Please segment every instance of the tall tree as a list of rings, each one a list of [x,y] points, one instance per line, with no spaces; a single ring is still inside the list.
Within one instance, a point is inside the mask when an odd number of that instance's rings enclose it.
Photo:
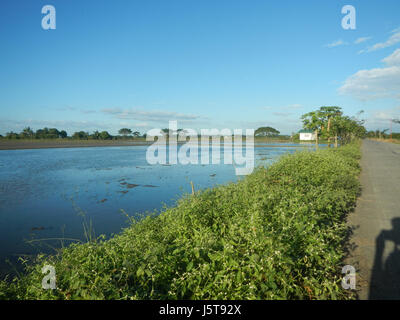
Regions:
[[[104,140],[108,140],[112,139],[112,136],[106,131],[102,131],[101,133],[100,131],[99,137],[100,135],[100,139]]]
[[[328,147],[330,147],[331,143],[330,144],[331,138],[331,133],[330,131],[331,127],[331,123],[333,118],[342,116],[343,112],[342,112],[340,107],[336,106],[321,106],[319,110],[319,115],[321,119],[322,122],[324,123],[326,135],[328,140]],[[324,131],[324,127],[320,128]],[[335,141],[338,140],[336,136]]]
[[[132,130],[128,128],[123,128],[119,130],[118,133],[123,135],[125,138],[128,134],[129,136],[132,132]]]
[[[18,139],[20,138],[18,134],[13,132],[14,131],[11,131],[6,133],[6,138],[9,139]]]
[[[100,138],[100,132],[97,130],[93,132],[89,137],[91,139],[95,140],[99,140]]]
[[[339,117],[335,117],[332,121],[332,130],[335,135],[340,137],[341,143],[347,143],[356,138],[363,138],[366,136],[367,132],[364,126],[363,127],[364,121],[360,120],[354,117],[344,116]],[[335,147],[337,147],[337,140],[335,140]]]
[[[60,133],[60,138],[64,138],[62,139],[67,138],[68,135],[66,131],[65,130],[61,130]]]
[[[75,132],[72,137],[73,139],[84,140],[88,140],[89,134],[88,132],[80,131],[79,132]]]
[[[54,128],[50,128],[48,131],[47,138],[54,139],[55,139],[59,138],[60,132],[59,133],[58,129]]]
[[[318,139],[319,133],[323,127],[324,123],[322,115],[321,115],[319,110],[317,110],[305,114],[301,116],[301,119],[303,123],[303,126],[305,129],[309,129],[314,131],[316,136],[316,149],[318,149]]]
[[[35,134],[34,133],[30,127],[26,127],[26,129],[25,127],[21,133],[21,136],[24,138],[33,138]]]

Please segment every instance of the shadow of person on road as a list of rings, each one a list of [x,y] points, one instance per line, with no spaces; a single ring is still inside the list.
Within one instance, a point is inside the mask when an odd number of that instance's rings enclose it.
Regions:
[[[373,299],[377,300],[384,299],[400,299],[400,222],[400,218],[395,218],[391,220],[392,226],[392,230],[382,230],[378,237],[376,239],[376,247],[374,264],[371,276],[369,296],[369,299]],[[383,255],[385,247],[386,241],[392,241],[394,244],[394,250],[389,255],[385,261]]]

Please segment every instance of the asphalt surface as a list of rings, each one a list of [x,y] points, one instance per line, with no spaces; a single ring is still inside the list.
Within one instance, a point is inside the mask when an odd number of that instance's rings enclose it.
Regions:
[[[356,267],[356,288],[359,299],[400,299],[400,144],[395,144],[368,140],[364,140],[362,146],[361,173],[360,180],[362,188],[362,194],[358,200],[356,209],[348,216],[348,224],[354,228],[352,237],[350,239],[351,246],[350,254],[345,262]]]

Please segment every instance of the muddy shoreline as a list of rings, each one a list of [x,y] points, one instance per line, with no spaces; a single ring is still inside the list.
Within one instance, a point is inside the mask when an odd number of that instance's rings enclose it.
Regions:
[[[146,146],[152,144],[152,142],[140,141],[98,141],[83,141],[79,140],[61,141],[39,141],[41,140],[33,141],[17,141],[0,141],[0,150],[9,150],[32,149],[57,148],[68,148],[91,147],[104,147],[108,146],[112,147],[125,146]]]
[[[65,141],[61,140],[56,141],[28,140],[29,141],[23,140],[2,140],[0,143],[0,150],[12,150],[35,149],[58,148],[71,148],[104,147],[136,146],[148,146],[154,143],[154,141],[147,142],[142,140],[140,141],[135,141],[131,140],[125,141],[118,141],[96,140],[91,141],[89,140],[81,141],[83,140],[69,140]],[[290,141],[267,141],[263,140],[259,141],[255,140],[255,147],[266,147],[264,144],[281,142],[286,143]],[[292,146],[282,145],[276,144],[278,145],[270,145],[267,147],[307,147],[309,144]],[[183,144],[186,142],[178,142],[178,144]]]

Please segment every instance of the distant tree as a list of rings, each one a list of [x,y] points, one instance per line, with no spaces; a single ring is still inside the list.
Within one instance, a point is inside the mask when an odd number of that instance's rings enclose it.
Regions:
[[[99,130],[98,132],[97,130],[93,132],[89,137],[89,139],[96,140],[100,139],[100,135]]]
[[[318,138],[321,131],[324,127],[324,116],[322,115],[320,110],[316,110],[305,114],[301,116],[301,117],[303,124],[303,128],[308,129],[315,131],[316,141],[316,147],[318,150]]]
[[[389,129],[380,130],[378,129],[374,131],[370,131],[366,132],[366,137],[371,138],[378,138],[387,137],[387,135],[386,133]]]
[[[20,138],[18,134],[13,132],[14,131],[11,131],[6,133],[6,138],[9,139],[18,139]]]
[[[259,127],[255,132],[255,136],[264,137],[268,137],[275,136],[279,135],[280,132],[274,128],[270,127]]]
[[[341,143],[347,143],[356,138],[363,138],[368,134],[364,126],[363,127],[364,121],[360,120],[354,117],[345,116],[341,115],[332,119],[332,125],[331,129],[335,137],[340,137]],[[337,139],[335,139],[335,147],[337,147]]]
[[[298,133],[292,133],[291,138],[294,142],[295,141],[299,140],[300,136],[300,134]]]
[[[38,139],[42,139],[46,138],[46,136],[48,133],[48,128],[42,128],[44,129],[40,129],[36,130],[35,137]]]
[[[128,128],[123,128],[119,130],[118,133],[124,135],[122,136],[126,136],[132,134],[132,130]]]
[[[35,134],[30,127],[25,127],[27,128],[24,128],[20,135],[23,138],[34,138]]]
[[[383,139],[381,138],[386,138],[387,136],[386,132],[390,130],[389,129],[389,128],[382,130],[381,129],[379,136],[379,138]]]
[[[66,131],[65,130],[61,130],[59,134],[60,138],[67,138],[68,135]]]
[[[133,131],[133,136],[136,137],[140,137],[140,132],[139,131],[135,131],[134,133]]]
[[[178,133],[185,130],[183,129],[177,129],[176,131],[168,129],[169,128],[163,128],[165,129],[161,129],[161,133],[166,136],[172,135],[173,133],[178,134],[180,134]]]
[[[108,140],[112,139],[112,136],[106,131],[101,131],[99,135],[101,140]]]
[[[362,111],[358,112],[355,117],[344,116],[341,108],[336,106],[323,106],[316,110],[302,115],[303,127],[306,129],[314,130],[316,135],[316,145],[318,148],[318,139],[319,135],[328,139],[328,144],[330,147],[330,140],[333,136],[335,139],[335,147],[337,147],[338,139],[339,137],[343,143],[347,143],[356,137],[361,138],[366,136],[367,132],[364,126],[364,120],[359,120],[357,117],[364,112]]]
[[[328,140],[328,147],[332,146],[331,145],[330,140],[331,142],[331,135],[332,133],[330,129],[331,129],[331,123],[333,118],[342,116],[343,112],[342,112],[340,107],[336,106],[321,106],[319,110],[319,116],[322,122],[324,123],[321,128],[322,134],[324,134]],[[335,135],[335,141],[337,141],[337,137]]]
[[[42,129],[38,129],[35,134],[35,137],[38,139],[56,139],[60,137],[60,132],[55,128],[48,128],[46,127]]]
[[[58,129],[54,128],[50,128],[48,131],[48,135],[47,133],[46,138],[53,139],[59,138],[60,132],[59,133]]]
[[[82,140],[88,140],[89,134],[89,133],[82,131],[78,131],[80,132],[75,132],[72,136],[73,139]]]

